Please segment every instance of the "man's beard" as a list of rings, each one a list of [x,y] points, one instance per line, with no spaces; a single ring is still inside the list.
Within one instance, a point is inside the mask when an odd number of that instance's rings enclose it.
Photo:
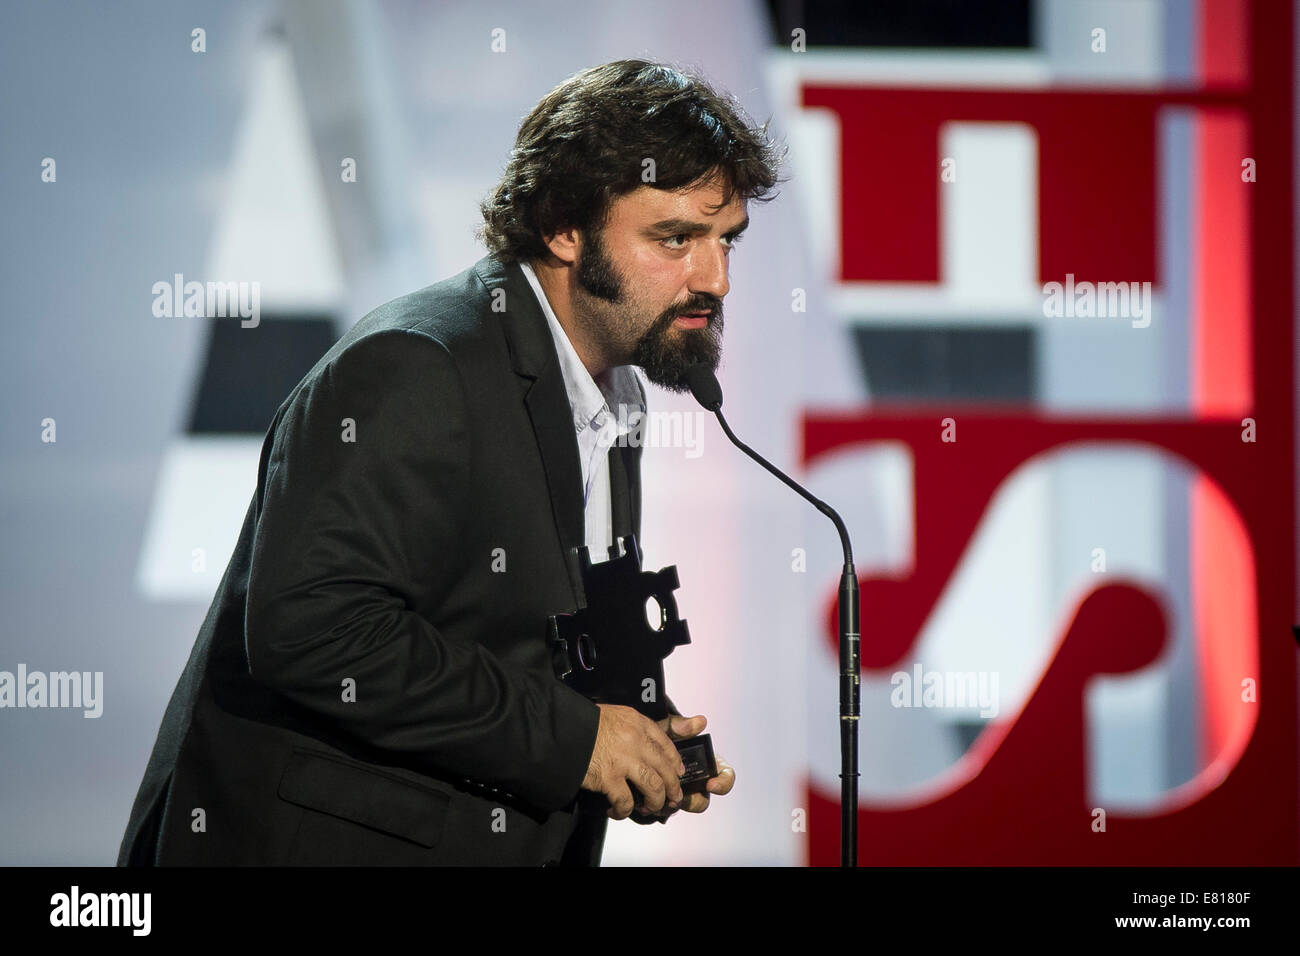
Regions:
[[[722,300],[710,295],[695,297],[662,313],[638,339],[626,363],[642,367],[648,380],[668,390],[683,393],[690,390],[684,378],[686,370],[696,364],[704,364],[712,371],[716,371],[720,358],[723,326]],[[625,283],[604,250],[598,232],[593,232],[579,257],[577,268],[577,280],[580,287],[592,296],[614,305],[624,304]],[[699,329],[676,328],[673,323],[677,317],[690,312],[710,312],[708,324]]]

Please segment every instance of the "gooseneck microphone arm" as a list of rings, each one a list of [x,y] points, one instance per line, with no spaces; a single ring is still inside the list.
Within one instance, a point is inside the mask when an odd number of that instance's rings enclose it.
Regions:
[[[843,550],[845,566],[851,570],[853,566],[851,545],[846,528],[841,518],[828,504],[817,498],[770,463],[737,438],[718,408],[713,410],[729,440],[783,482],[807,500],[832,520],[838,532]]]
[[[841,747],[841,867],[857,867],[858,754],[860,642],[859,623],[859,590],[848,533],[840,516],[827,504],[814,496],[737,438],[721,413],[722,395],[721,387],[711,368],[701,364],[689,368],[683,378],[696,399],[706,410],[713,411],[729,440],[833,521],[841,540],[844,561],[839,590],[840,735]]]

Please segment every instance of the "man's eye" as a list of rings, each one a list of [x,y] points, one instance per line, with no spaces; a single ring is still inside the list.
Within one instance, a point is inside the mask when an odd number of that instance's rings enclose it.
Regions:
[[[690,239],[690,236],[686,234],[678,234],[659,241],[671,249],[680,249],[684,248],[684,243]],[[725,246],[728,250],[733,247],[741,241],[741,234],[730,236],[724,236]],[[678,244],[678,240],[681,240],[681,244]]]

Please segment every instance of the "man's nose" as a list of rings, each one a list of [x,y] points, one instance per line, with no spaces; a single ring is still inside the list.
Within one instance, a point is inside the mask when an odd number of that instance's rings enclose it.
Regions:
[[[725,249],[720,242],[703,242],[697,250],[697,255],[693,257],[690,287],[691,292],[697,294],[709,294],[720,300],[729,292],[728,263]]]

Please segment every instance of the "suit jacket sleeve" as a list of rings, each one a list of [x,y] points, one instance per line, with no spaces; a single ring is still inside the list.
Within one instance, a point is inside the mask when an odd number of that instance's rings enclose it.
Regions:
[[[419,333],[391,329],[361,338],[322,368],[285,411],[268,460],[250,567],[245,622],[246,651],[252,677],[367,745],[509,792],[548,812],[565,806],[579,791],[596,738],[599,712],[595,705],[551,676],[508,665],[477,642],[449,638],[409,607],[412,595],[451,586],[460,565],[461,526],[471,507],[467,417],[458,368],[442,343]],[[345,680],[355,681],[355,700],[343,700]]]

